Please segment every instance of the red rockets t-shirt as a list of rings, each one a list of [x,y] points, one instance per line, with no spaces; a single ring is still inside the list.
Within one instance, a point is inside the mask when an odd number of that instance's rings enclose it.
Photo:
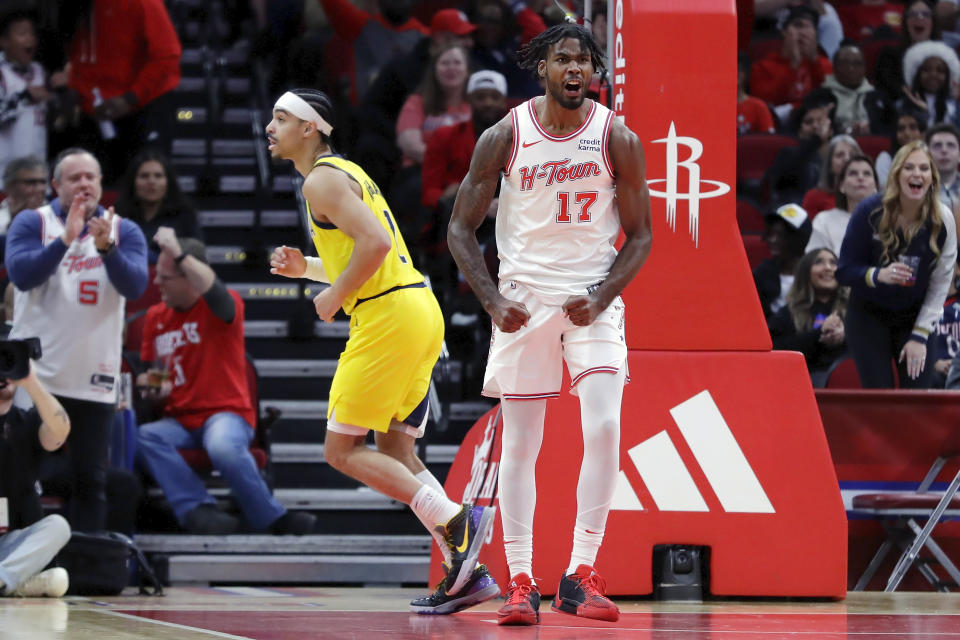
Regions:
[[[163,411],[164,415],[175,419],[188,429],[198,429],[213,414],[226,411],[240,414],[251,426],[255,425],[255,416],[247,384],[243,319],[244,315],[243,301],[236,292],[229,290],[236,306],[234,321],[228,324],[215,316],[204,299],[200,298],[192,308],[185,312],[179,312],[161,303],[151,306],[146,314],[141,353],[141,358],[146,365],[158,361],[166,365],[173,388]]]

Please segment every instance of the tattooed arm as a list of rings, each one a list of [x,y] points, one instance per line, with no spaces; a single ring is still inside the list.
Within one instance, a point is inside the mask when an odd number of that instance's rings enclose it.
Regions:
[[[70,420],[60,402],[44,388],[36,376],[32,361],[30,365],[30,371],[26,378],[15,382],[27,391],[34,403],[43,422],[39,431],[39,438],[44,450],[53,451],[63,445],[70,431]]]
[[[510,301],[500,294],[496,285],[488,273],[476,236],[476,231],[483,221],[495,193],[500,174],[508,159],[513,139],[512,121],[509,115],[483,133],[477,142],[469,170],[458,191],[448,230],[448,246],[461,272],[496,325],[504,332],[515,332],[525,325],[529,318],[529,313],[523,304]]]

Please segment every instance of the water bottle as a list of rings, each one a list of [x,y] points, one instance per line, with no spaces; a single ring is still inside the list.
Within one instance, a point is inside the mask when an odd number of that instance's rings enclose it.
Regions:
[[[102,119],[98,121],[101,135],[104,140],[111,140],[116,137],[116,131],[112,121],[106,119]],[[96,107],[103,103],[103,99],[100,91],[98,87],[94,87],[92,91],[93,99],[93,106]]]

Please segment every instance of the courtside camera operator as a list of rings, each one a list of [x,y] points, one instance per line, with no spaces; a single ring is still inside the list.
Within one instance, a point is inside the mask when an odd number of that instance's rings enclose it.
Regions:
[[[70,430],[70,421],[63,407],[42,385],[35,374],[31,358],[39,358],[39,343],[31,340],[0,340],[0,595],[30,597],[60,597],[67,591],[68,575],[64,569],[57,568],[41,571],[69,540],[71,532],[67,521],[57,514],[43,517],[37,491],[37,472],[43,451],[55,451],[64,443]],[[18,386],[23,388],[34,402],[34,408],[24,410],[13,406],[13,396]],[[6,331],[1,332],[2,339],[6,337]]]

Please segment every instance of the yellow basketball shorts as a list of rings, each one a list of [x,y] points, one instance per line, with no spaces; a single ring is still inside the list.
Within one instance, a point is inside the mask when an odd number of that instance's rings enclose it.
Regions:
[[[345,349],[340,356],[330,391],[327,418],[335,410],[337,423],[387,432],[393,419],[404,423],[416,411],[421,420],[433,369],[440,354],[444,333],[444,325],[441,310],[431,290],[427,288],[398,289],[378,298],[368,300],[356,306],[351,317],[349,337]]]

